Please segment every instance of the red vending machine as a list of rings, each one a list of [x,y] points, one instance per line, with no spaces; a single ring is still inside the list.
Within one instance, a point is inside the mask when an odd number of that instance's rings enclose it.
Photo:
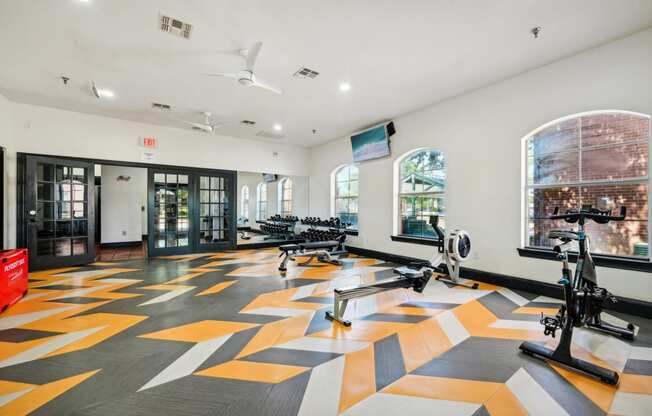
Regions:
[[[27,293],[28,287],[28,254],[27,249],[16,249],[12,250],[0,251],[0,313],[16,303]]]

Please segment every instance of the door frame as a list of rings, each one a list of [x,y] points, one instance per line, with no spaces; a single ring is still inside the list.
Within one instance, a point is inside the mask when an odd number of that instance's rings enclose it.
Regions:
[[[24,187],[25,189],[26,161],[26,157],[31,156],[60,158],[92,163],[94,164],[131,167],[162,169],[179,169],[188,170],[199,173],[204,173],[208,174],[213,173],[228,175],[232,176],[234,194],[237,194],[237,171],[233,170],[207,168],[177,165],[124,161],[105,159],[88,158],[62,155],[55,155],[24,152],[17,152],[17,165],[16,202],[16,241],[17,247],[24,247],[27,241],[27,226],[26,219],[24,215],[25,202]],[[234,195],[232,199],[233,205],[232,222],[237,229],[235,221],[238,208],[238,202]],[[232,241],[229,247],[224,249],[235,249],[237,240],[237,230],[231,237]]]

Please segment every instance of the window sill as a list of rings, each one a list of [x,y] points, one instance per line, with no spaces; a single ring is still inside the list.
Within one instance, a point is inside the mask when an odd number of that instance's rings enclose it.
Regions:
[[[438,247],[442,245],[440,240],[427,238],[418,237],[403,235],[392,235],[391,238],[392,241],[409,243],[423,245],[432,246],[436,246]]]
[[[614,256],[598,254],[591,254],[596,266],[603,267],[625,270],[652,273],[652,264],[649,259],[620,256]],[[556,254],[553,250],[540,248],[526,247],[517,249],[520,256],[525,257],[549,260],[559,261]],[[575,263],[577,260],[577,252],[569,252],[569,261]]]

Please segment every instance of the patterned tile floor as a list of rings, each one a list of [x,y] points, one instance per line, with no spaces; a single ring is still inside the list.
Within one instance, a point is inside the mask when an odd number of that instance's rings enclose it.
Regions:
[[[329,265],[291,266],[285,278],[277,274],[278,250],[270,249],[171,257],[166,259],[99,262],[89,266],[32,273],[28,297],[0,316],[0,415],[333,415],[338,414],[357,415],[648,415],[652,414],[652,320],[609,315],[609,320],[630,319],[640,327],[639,337],[633,344],[586,330],[577,330],[574,348],[575,355],[621,372],[621,382],[616,388],[519,353],[518,346],[524,339],[547,342],[538,323],[539,312],[554,313],[558,301],[481,283],[479,290],[452,288],[433,280],[421,295],[404,289],[387,292],[352,303],[348,311],[354,325],[348,329],[324,320],[324,312],[332,307],[332,289],[390,277],[392,265],[372,259],[353,257],[342,267]]]

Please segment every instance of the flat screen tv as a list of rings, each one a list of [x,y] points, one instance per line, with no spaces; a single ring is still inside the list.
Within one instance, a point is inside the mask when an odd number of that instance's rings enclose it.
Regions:
[[[263,178],[263,181],[266,182],[273,182],[277,180],[277,175],[275,174],[264,173],[262,174]]]
[[[385,157],[390,155],[390,150],[389,135],[387,125],[383,124],[352,136],[351,140],[354,162],[358,162]]]

